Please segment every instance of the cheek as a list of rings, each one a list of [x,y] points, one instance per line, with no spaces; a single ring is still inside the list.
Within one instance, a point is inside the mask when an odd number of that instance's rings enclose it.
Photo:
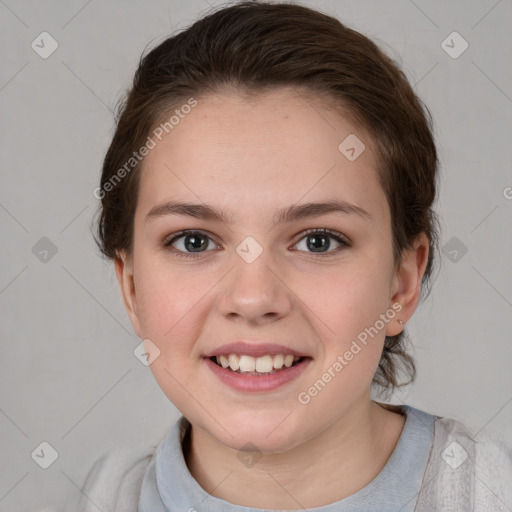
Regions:
[[[331,393],[333,399],[345,394],[356,394],[368,386],[372,379],[381,357],[387,324],[381,320],[381,315],[386,313],[390,306],[389,299],[389,277],[388,270],[376,261],[360,258],[357,264],[351,265],[330,274],[328,279],[316,280],[314,285],[309,287],[309,301],[305,301],[311,310],[316,313],[315,321],[318,332],[322,332],[325,354],[317,377],[333,382],[323,399],[328,400]]]
[[[200,363],[200,354],[194,342],[201,336],[201,331],[211,305],[211,297],[207,292],[215,285],[216,279],[210,279],[200,273],[170,271],[168,265],[162,265],[154,258],[140,256],[136,270],[136,290],[139,320],[144,337],[150,339],[160,350],[160,357],[151,365],[151,369],[166,380],[173,380],[165,372],[164,368],[174,375],[182,375],[184,378],[197,370],[195,363]]]
[[[149,367],[156,381],[169,400],[180,410],[185,410],[189,407],[190,395],[184,391],[184,387],[194,396],[200,396],[201,390],[195,387],[195,377],[200,360],[194,351],[194,341],[199,337],[206,301],[204,283],[201,279],[184,278],[174,273],[164,272],[144,263],[141,258],[138,276],[139,289],[137,289],[138,315],[144,337],[150,340],[157,346],[160,353]]]
[[[352,272],[348,275],[335,277],[329,281],[329,298],[323,302],[317,297],[315,304],[308,306],[317,311],[321,321],[315,320],[317,332],[322,332],[324,352],[318,363],[318,368],[301,396],[304,401],[299,400],[300,404],[308,403],[308,412],[313,417],[325,415],[325,410],[335,404],[339,404],[331,410],[334,417],[340,413],[339,408],[347,407],[368,390],[381,357],[385,335],[385,327],[374,329],[380,315],[387,310],[385,287],[378,289],[382,284],[372,274]]]
[[[349,265],[345,268],[341,267],[321,280],[316,279],[314,284],[310,283],[304,290],[304,297],[310,297],[305,302],[318,312],[318,316],[336,333],[356,335],[364,328],[374,324],[380,314],[385,312],[389,305],[389,276],[386,270],[361,260],[357,265]]]
[[[204,294],[204,284],[201,279],[184,277],[178,273],[169,271],[165,266],[155,264],[154,260],[141,258],[135,271],[136,279],[135,284],[139,319],[145,336],[166,343],[166,339],[178,339],[177,335],[194,313],[194,306],[198,304]]]

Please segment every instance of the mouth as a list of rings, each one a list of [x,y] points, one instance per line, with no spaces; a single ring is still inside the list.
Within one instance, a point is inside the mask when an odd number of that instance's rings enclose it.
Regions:
[[[280,350],[269,354],[264,352],[261,345],[256,354],[252,355],[221,350],[215,354],[208,354],[203,357],[206,367],[210,369],[215,377],[230,388],[238,392],[249,393],[271,392],[290,385],[306,372],[309,365],[313,361],[312,357],[299,354],[282,353]]]
[[[250,376],[267,376],[282,372],[302,364],[312,358],[307,356],[295,356],[291,354],[270,354],[258,357],[241,354],[223,354],[207,358],[219,367],[236,374]]]

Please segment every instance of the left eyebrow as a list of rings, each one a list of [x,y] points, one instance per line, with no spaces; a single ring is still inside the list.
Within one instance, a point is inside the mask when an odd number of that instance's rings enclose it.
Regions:
[[[297,205],[293,205],[277,212],[274,218],[274,223],[281,223],[290,222],[312,217],[316,217],[332,213],[355,214],[366,220],[372,219],[371,214],[362,208],[354,204],[349,203],[345,201],[337,200],[328,202],[316,203],[308,203]]]
[[[274,217],[274,223],[287,223],[307,218],[316,217],[333,213],[354,214],[368,221],[373,218],[371,214],[359,206],[340,200],[326,202],[308,203],[290,206],[278,211]],[[185,216],[205,220],[209,220],[218,221],[229,225],[232,221],[233,217],[225,212],[216,209],[206,204],[197,204],[181,202],[166,202],[152,208],[147,214],[145,218],[145,222],[151,219],[168,215]]]

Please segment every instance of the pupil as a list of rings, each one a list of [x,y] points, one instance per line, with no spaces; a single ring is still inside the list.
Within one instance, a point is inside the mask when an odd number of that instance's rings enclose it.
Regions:
[[[188,235],[185,239],[185,247],[192,252],[200,252],[201,248],[207,248],[207,242],[206,237],[200,235],[194,234],[196,235]]]
[[[328,248],[329,246],[329,238],[324,235],[312,235],[307,238],[311,241],[311,244],[308,240],[308,245],[307,243],[309,249],[317,249]]]

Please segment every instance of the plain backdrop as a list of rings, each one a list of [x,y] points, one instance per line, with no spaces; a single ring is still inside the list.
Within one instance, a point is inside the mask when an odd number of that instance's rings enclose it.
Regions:
[[[1,127],[2,131],[0,213],[2,240],[0,286],[1,325],[0,412],[1,452],[0,511],[51,510],[79,497],[81,481],[97,456],[114,445],[136,445],[164,436],[179,413],[159,389],[150,372],[132,353],[139,343],[125,311],[112,265],[100,258],[91,234],[91,222],[99,201],[92,195],[99,182],[101,163],[113,133],[113,107],[130,85],[141,54],[217,5],[215,0],[99,1],[70,1],[0,0],[0,27],[2,55],[0,70]],[[434,414],[456,418],[477,431],[501,435],[512,445],[512,338],[510,333],[512,316],[512,128],[512,4],[509,0],[451,1],[401,0],[347,1],[302,1],[339,18],[343,22],[369,36],[400,62],[408,78],[433,115],[441,162],[441,187],[437,210],[442,220],[443,259],[431,293],[407,325],[418,370],[416,383],[392,396],[391,403],[404,402]],[[37,453],[58,457],[46,470],[39,466]]]

